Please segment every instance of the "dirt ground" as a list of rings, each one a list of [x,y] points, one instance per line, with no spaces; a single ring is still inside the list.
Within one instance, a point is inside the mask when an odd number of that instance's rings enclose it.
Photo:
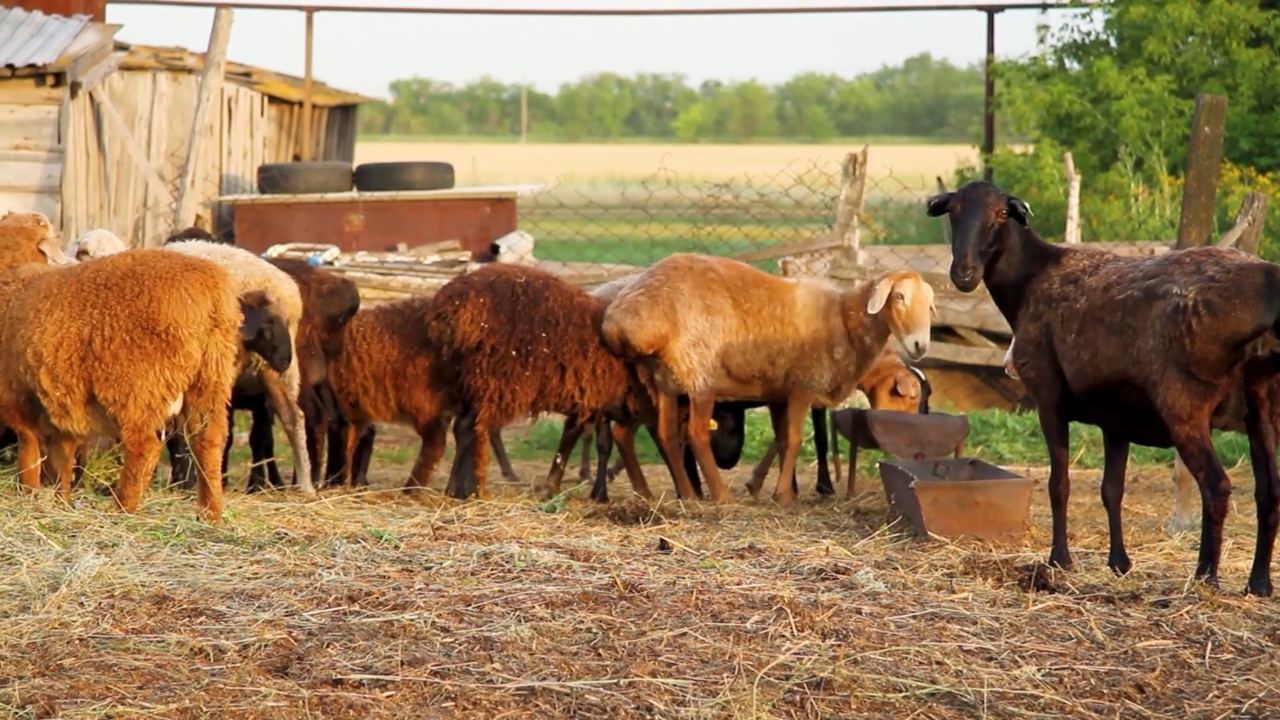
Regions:
[[[1226,535],[1221,592],[1192,583],[1197,534],[1169,535],[1172,488],[1167,467],[1131,469],[1125,505],[1126,535],[1135,569],[1120,579],[1105,569],[1107,535],[1096,472],[1074,471],[1070,542],[1077,569],[1033,578],[1029,568],[1047,557],[1050,530],[1043,471],[1037,469],[1027,536],[1016,544],[905,540],[884,527],[887,507],[878,477],[863,477],[855,500],[815,500],[811,468],[802,469],[802,506],[794,512],[745,497],[741,487],[749,468],[732,471],[734,504],[661,502],[652,506],[627,497],[625,478],[615,479],[608,508],[580,499],[547,508],[490,469],[497,499],[460,503],[441,496],[442,472],[423,498],[399,493],[408,465],[387,462],[384,451],[410,439],[385,432],[373,465],[373,490],[333,490],[308,503],[291,494],[231,495],[224,524],[197,523],[191,496],[154,489],[137,516],[123,516],[105,499],[82,491],[70,509],[44,493],[27,499],[11,485],[0,491],[0,615],[0,710],[7,717],[321,718],[948,718],[1097,717],[1262,718],[1280,716],[1280,610],[1276,600],[1241,596],[1254,546],[1252,478],[1240,467]],[[515,463],[526,482],[545,473],[548,461]],[[645,467],[653,489],[670,491],[665,468]]]

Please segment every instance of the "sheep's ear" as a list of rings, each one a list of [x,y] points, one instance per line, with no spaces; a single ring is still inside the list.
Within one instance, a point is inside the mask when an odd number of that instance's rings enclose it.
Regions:
[[[884,278],[878,282],[874,288],[868,303],[866,311],[870,316],[878,313],[884,308],[893,286],[893,280],[890,278]]]
[[[935,195],[928,199],[926,206],[926,211],[928,216],[935,217],[940,216],[946,213],[949,204],[954,195],[954,192],[946,192]]]
[[[76,263],[76,261],[65,253],[60,245],[53,239],[45,239],[36,246],[45,257],[49,265],[63,265]]]
[[[904,397],[913,398],[917,397],[917,383],[912,382],[913,376],[904,371],[897,374],[895,382],[895,388],[898,393]]]
[[[1028,218],[1033,216],[1030,206],[1023,200],[1014,196],[1010,196],[1007,201],[1007,211],[1010,216],[1025,227],[1028,223]]]
[[[242,342],[249,342],[257,336],[268,319],[268,298],[265,292],[256,290],[244,294],[239,297],[243,317],[241,327],[241,334]]]

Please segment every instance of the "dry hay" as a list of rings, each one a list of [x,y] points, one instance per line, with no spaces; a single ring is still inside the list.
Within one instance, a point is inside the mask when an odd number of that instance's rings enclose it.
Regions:
[[[1280,706],[1280,619],[1275,600],[1241,597],[1252,549],[1251,482],[1241,474],[1227,534],[1222,593],[1209,593],[1190,584],[1197,541],[1164,532],[1171,496],[1168,468],[1151,468],[1131,480],[1126,511],[1134,573],[1117,579],[1105,569],[1105,525],[1096,492],[1097,473],[1075,472],[1072,549],[1080,571],[1050,574],[1029,594],[1026,568],[1048,554],[1048,511],[1042,481],[1033,500],[1031,533],[1017,546],[899,540],[883,528],[885,505],[878,481],[865,480],[854,512],[846,501],[808,502],[795,514],[746,500],[727,507],[622,501],[607,509],[575,499],[551,514],[507,484],[500,500],[457,504],[434,491],[418,502],[397,492],[331,491],[317,502],[231,494],[224,526],[197,523],[190,497],[153,491],[138,516],[121,516],[103,499],[83,491],[69,510],[45,494],[26,500],[9,484],[0,494],[0,613],[7,619],[0,643],[0,710],[19,717],[300,718],[304,717],[665,718],[903,718],[1142,717],[1237,718],[1274,716]],[[392,487],[406,471],[375,459],[375,486]],[[663,470],[647,467],[654,488],[671,487]],[[546,470],[542,463],[519,464],[526,479]],[[747,470],[732,473],[738,489]]]

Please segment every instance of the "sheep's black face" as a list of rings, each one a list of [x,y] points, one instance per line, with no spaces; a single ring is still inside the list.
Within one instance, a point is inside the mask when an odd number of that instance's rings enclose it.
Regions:
[[[241,331],[241,337],[244,348],[261,356],[274,371],[283,372],[289,368],[293,361],[292,341],[288,327],[284,319],[278,315],[269,311],[268,307],[254,304],[243,299],[241,304],[243,316]]]
[[[745,443],[745,411],[742,407],[716,405],[712,416],[718,427],[710,433],[710,445],[717,467],[721,469],[730,469],[738,465]]]
[[[983,279],[985,267],[997,253],[1004,235],[1003,231],[1010,217],[1025,227],[1030,210],[1024,201],[1007,193],[992,183],[984,181],[974,181],[955,191],[935,195],[927,201],[927,215],[935,217],[945,214],[949,216],[952,233],[952,261],[949,278],[961,292],[973,292]]]

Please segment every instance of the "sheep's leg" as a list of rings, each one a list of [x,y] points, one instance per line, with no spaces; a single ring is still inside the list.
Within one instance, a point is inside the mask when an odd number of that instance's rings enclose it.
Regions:
[[[1212,587],[1217,587],[1223,528],[1228,509],[1231,483],[1216,455],[1206,419],[1198,430],[1177,434],[1173,438],[1177,449],[1186,465],[1198,482],[1202,499],[1202,515],[1200,548],[1195,577],[1204,580]],[[1175,428],[1181,423],[1171,423]]]
[[[82,487],[83,481],[83,477],[88,461],[88,442],[78,443],[75,453],[75,463],[72,476],[72,486],[76,488]]]
[[[1194,528],[1193,509],[1193,501],[1194,479],[1179,455],[1176,452],[1173,467],[1173,481],[1175,485],[1175,509],[1168,525],[1168,531],[1174,535],[1189,531]]]
[[[586,427],[582,443],[584,448],[588,447],[588,434],[594,434],[598,460],[595,479],[590,494],[591,498],[599,502],[608,502],[607,490],[608,480],[608,461],[612,453],[614,437],[610,429],[608,420],[601,416],[596,422],[594,427]]]
[[[454,459],[445,493],[450,497],[458,499],[465,499],[478,492],[478,476],[482,468],[482,454],[483,444],[477,442],[477,410],[473,407],[469,407],[455,418],[453,428],[455,443]]]
[[[197,485],[197,502],[198,512],[202,520],[212,523],[219,522],[222,518],[224,498],[223,466],[221,464],[221,447],[228,432],[225,416],[216,412],[210,414],[209,419],[192,432],[190,440],[194,456]],[[151,460],[152,468],[155,461]]]
[[[784,433],[778,433],[779,440],[786,439],[782,449],[783,457],[778,481],[775,487],[774,500],[783,507],[790,507],[795,504],[796,494],[793,490],[794,476],[799,448],[802,440],[805,411],[811,408],[811,403],[808,397],[794,396],[788,400],[786,408],[787,425]],[[787,482],[788,478],[792,478],[793,482]]]
[[[272,414],[264,400],[255,403],[251,410],[252,415],[249,442],[252,458],[250,476],[247,486],[247,492],[257,492],[265,489],[268,480],[275,489],[283,489],[284,484],[277,465],[274,452],[273,421]]]
[[[831,496],[835,493],[828,464],[828,444],[827,439],[828,411],[824,408],[811,408],[811,415],[814,434],[814,443],[818,464],[816,487],[817,494],[823,496]]]
[[[1270,570],[1277,530],[1280,525],[1280,476],[1277,472],[1276,457],[1276,416],[1264,384],[1260,386],[1250,383],[1246,388],[1246,427],[1249,438],[1251,459],[1255,481],[1255,498],[1258,522],[1254,560],[1245,593],[1269,598],[1273,592]]]
[[[611,481],[625,470],[625,462],[621,456],[612,466],[608,468],[607,478]],[[618,431],[616,423],[613,430],[615,433],[614,441],[619,443],[620,437],[617,433]],[[633,442],[635,437],[634,432],[634,426],[631,431],[632,433],[631,437]]]
[[[488,436],[489,444],[500,467],[504,479],[510,482],[516,483],[520,482],[520,478],[512,466],[509,458],[506,452],[500,429],[489,430]]]
[[[841,483],[842,469],[839,447],[840,440],[834,419],[832,417],[830,423],[823,423],[829,425],[830,429],[830,443],[834,476],[834,483],[830,488],[832,496],[834,493],[834,485]],[[819,487],[819,493],[823,492]],[[854,471],[851,467],[850,472]]]
[[[262,378],[270,403],[284,425],[293,455],[294,468],[299,479],[299,489],[305,496],[315,496],[315,489],[311,481],[311,471],[307,454],[303,416],[297,402],[297,393],[286,388],[287,376],[264,371]]]
[[[124,463],[115,490],[117,504],[121,510],[127,513],[135,513],[138,509],[145,489],[153,475],[160,456],[162,445],[152,428],[130,428],[121,430],[121,436],[124,446]],[[197,475],[203,476],[199,455],[195,459]],[[199,486],[200,496],[204,495],[204,483]],[[215,445],[220,442],[224,439],[220,436],[215,439]]]
[[[639,427],[635,422],[623,424],[614,423],[611,430],[620,453],[619,463],[626,472],[635,492],[646,499],[652,499],[652,494],[648,486],[635,450],[635,442]],[[615,476],[615,472],[612,468],[608,474],[611,481]]]
[[[661,391],[657,396],[656,403],[658,416],[657,431],[657,439],[666,460],[676,488],[677,496],[682,500],[691,500],[695,495],[682,459],[683,449],[679,436],[679,418],[678,397]],[[674,462],[679,457],[681,462]]]
[[[326,433],[326,442],[325,483],[327,487],[341,486],[348,481],[347,469],[349,456],[348,439],[348,432],[352,423],[345,421],[334,421],[329,423]]]
[[[1069,569],[1072,563],[1067,543],[1067,513],[1070,490],[1068,471],[1069,461],[1069,425],[1057,402],[1044,405],[1040,404],[1039,419],[1047,447],[1050,466],[1048,485],[1052,519],[1052,546],[1048,565]]]
[[[355,451],[351,460],[354,466],[353,471],[353,480],[356,485],[364,487],[369,486],[368,472],[373,452],[376,433],[375,427],[371,422],[359,435]]]
[[[48,465],[54,481],[57,485],[57,494],[63,501],[70,502],[71,498],[71,486],[74,470],[76,451],[78,443],[74,437],[63,435],[58,435],[51,438],[48,443]]]
[[[435,417],[417,429],[422,439],[420,450],[411,471],[404,489],[405,493],[411,493],[418,489],[422,489],[428,487],[432,473],[442,457],[445,449],[447,434],[447,423],[443,417]]]
[[[688,442],[692,446],[699,468],[706,479],[712,502],[717,503],[728,502],[731,498],[723,482],[710,445],[710,423],[714,409],[714,393],[690,394],[690,405],[687,432]]]
[[[778,437],[775,433],[775,438],[769,445],[761,459],[753,469],[752,474],[748,482],[747,489],[753,497],[757,495],[763,483],[779,454],[779,446]]]
[[[35,491],[41,487],[41,475],[43,455],[39,436],[33,431],[15,423],[9,422],[18,437],[18,464],[20,479],[25,490],[29,492]]]
[[[560,492],[565,467],[576,445],[586,429],[586,425],[580,422],[576,417],[567,416],[563,425],[561,437],[549,472],[545,480],[534,488],[536,496],[545,500]]]
[[[184,433],[179,427],[169,434],[165,441],[165,446],[168,450],[171,470],[170,486],[190,490],[195,488],[195,478],[192,463],[191,450]]]
[[[345,453],[341,468],[341,480],[340,485],[344,487],[354,487],[355,462],[354,457],[356,453],[358,442],[361,434],[368,423],[351,419],[345,427],[344,439]]]
[[[579,471],[579,476],[581,480],[588,480],[591,476],[591,441],[596,433],[596,428],[590,427],[586,427],[581,440],[581,461]],[[606,460],[598,460],[602,463]],[[597,436],[597,443],[600,441]]]
[[[1110,542],[1108,560],[1108,567],[1114,572],[1120,575],[1126,574],[1131,568],[1131,562],[1124,545],[1122,522],[1122,503],[1125,485],[1125,476],[1130,447],[1128,442],[1115,438],[1104,431],[1103,435],[1104,449],[1104,472],[1101,485],[1101,498],[1108,517],[1109,535]]]

